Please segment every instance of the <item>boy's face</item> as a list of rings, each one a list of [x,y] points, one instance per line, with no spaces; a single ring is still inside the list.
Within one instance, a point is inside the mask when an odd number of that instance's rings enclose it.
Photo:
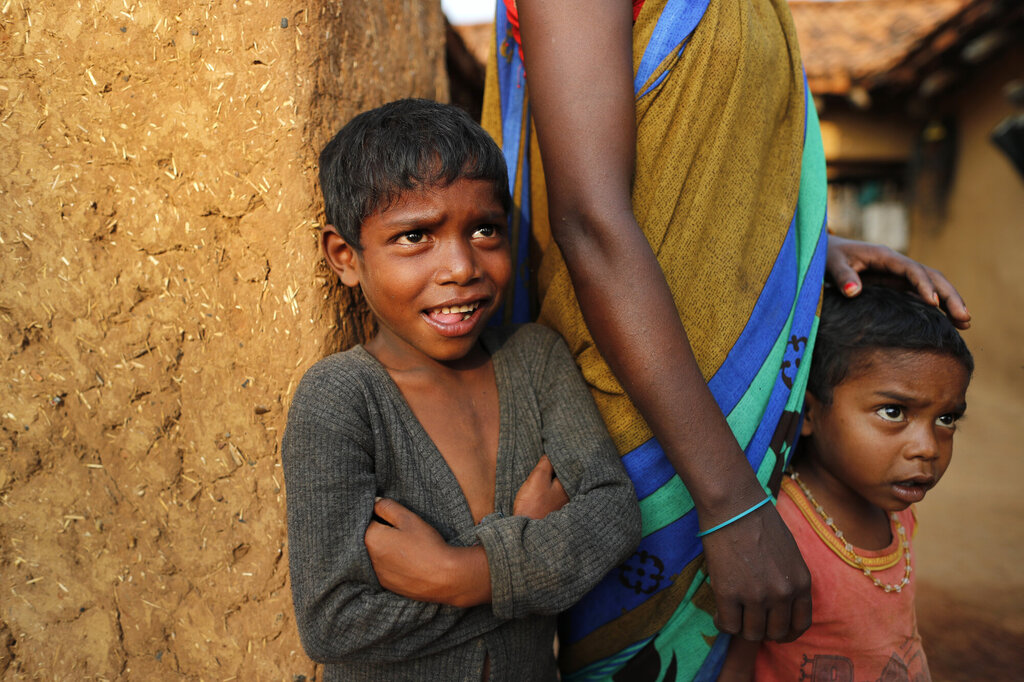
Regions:
[[[423,364],[426,359],[442,362],[457,361],[473,351],[486,323],[499,306],[512,273],[505,214],[490,181],[460,178],[447,187],[433,187],[404,192],[389,209],[369,215],[361,225],[362,252],[356,252],[329,228],[324,235],[323,247],[328,262],[346,286],[359,285],[378,322],[379,332],[366,348],[389,367],[400,369]]]
[[[835,496],[858,509],[866,502],[888,512],[899,511],[923,499],[927,491],[937,483],[950,463],[956,423],[966,408],[965,395],[970,378],[962,363],[949,354],[900,350],[872,350],[855,359],[862,361],[847,378],[834,388],[832,404],[821,403],[808,392],[802,435],[810,438],[810,457],[800,460],[801,474],[805,469]]]

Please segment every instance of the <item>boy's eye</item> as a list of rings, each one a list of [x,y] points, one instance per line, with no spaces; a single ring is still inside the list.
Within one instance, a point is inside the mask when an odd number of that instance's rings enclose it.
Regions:
[[[474,232],[474,237],[490,238],[497,235],[499,231],[498,226],[491,224],[483,225],[476,228]]]
[[[941,415],[936,420],[936,424],[949,428],[955,428],[956,424],[959,419],[959,415],[950,413],[950,414]]]
[[[418,244],[422,242],[425,237],[424,231],[415,230],[413,231],[405,232],[398,236],[396,242],[400,244]]]
[[[892,422],[899,422],[904,420],[904,410],[901,406],[895,405],[885,405],[875,411],[884,420]]]

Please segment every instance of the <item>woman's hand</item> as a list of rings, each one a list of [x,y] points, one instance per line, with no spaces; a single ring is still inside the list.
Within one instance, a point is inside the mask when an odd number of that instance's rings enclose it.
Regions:
[[[364,541],[379,583],[387,590],[411,599],[466,607],[490,602],[490,575],[485,552],[482,546],[460,548],[448,545],[439,533],[416,514],[394,500],[379,498],[374,505],[374,512],[384,523],[372,520],[367,528]]]
[[[770,640],[791,642],[811,625],[811,582],[809,572],[792,536],[774,507],[769,504],[703,538],[708,574],[716,602],[715,624],[718,629],[750,641]]]
[[[542,519],[551,513],[560,509],[568,503],[569,499],[561,483],[558,479],[547,456],[543,455],[517,493],[514,501],[513,514],[517,516],[525,516],[534,520]]]
[[[860,274],[868,270],[901,278],[926,301],[936,306],[942,306],[955,326],[961,329],[969,329],[971,317],[964,302],[954,287],[939,271],[921,264],[887,247],[829,235],[828,242],[826,268],[835,285],[848,297],[856,296],[862,289]]]

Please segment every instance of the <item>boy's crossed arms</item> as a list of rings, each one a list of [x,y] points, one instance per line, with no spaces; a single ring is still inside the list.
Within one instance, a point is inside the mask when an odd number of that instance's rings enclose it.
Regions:
[[[451,472],[382,366],[361,348],[324,359],[307,373],[294,396],[283,447],[288,493],[290,563],[296,614],[305,648],[313,659],[358,668],[444,655],[492,632],[519,650],[527,670],[543,652],[536,644],[517,645],[517,633],[528,631],[550,651],[555,615],[572,604],[630,552],[638,539],[640,520],[633,489],[564,342],[548,329],[529,324],[503,340],[498,332],[485,333],[484,342],[491,349],[504,411],[495,490],[496,511],[476,524]],[[561,499],[563,485],[570,502],[553,512]],[[374,512],[394,528],[372,520]],[[518,679],[506,669],[502,679]]]
[[[439,533],[417,515],[394,500],[377,498],[374,505],[374,518],[366,529],[365,544],[376,575],[383,588],[411,599],[441,603],[464,608],[489,603],[491,599],[491,580],[486,553],[481,545],[459,548],[447,544]],[[513,515],[538,520],[562,508],[569,499],[548,458],[544,455],[522,485],[514,500]]]

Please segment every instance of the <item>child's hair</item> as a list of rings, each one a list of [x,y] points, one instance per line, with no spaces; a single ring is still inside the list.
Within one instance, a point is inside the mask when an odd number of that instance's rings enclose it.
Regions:
[[[833,389],[865,361],[869,352],[875,350],[903,350],[945,353],[960,361],[971,375],[974,368],[973,357],[957,330],[942,311],[910,293],[882,286],[866,286],[858,296],[846,299],[834,287],[826,286],[823,295],[821,315],[807,388],[816,399],[826,404],[831,403]]]
[[[511,205],[505,160],[501,151],[490,136],[463,111],[453,106],[422,99],[402,99],[359,114],[346,124],[320,153],[320,183],[324,198],[326,219],[353,248],[360,249],[360,227],[364,219],[373,213],[387,209],[403,191],[434,186],[446,187],[460,178],[486,180],[493,183],[495,195],[507,212]]]

